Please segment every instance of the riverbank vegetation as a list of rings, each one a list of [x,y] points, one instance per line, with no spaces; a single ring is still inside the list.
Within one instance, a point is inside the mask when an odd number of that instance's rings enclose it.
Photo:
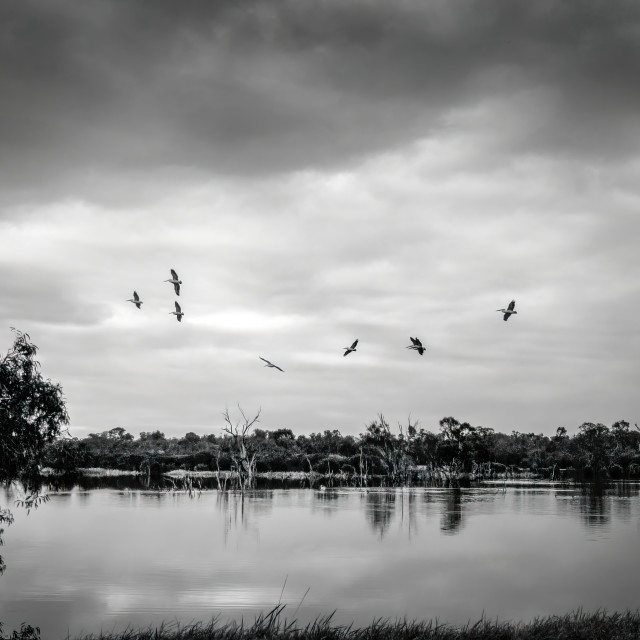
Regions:
[[[573,437],[561,426],[553,436],[514,431],[510,434],[497,433],[493,429],[461,422],[452,417],[443,418],[435,432],[410,422],[393,430],[381,414],[359,436],[343,435],[336,429],[308,435],[295,435],[290,429],[264,430],[257,426],[259,415],[248,419],[241,410],[242,420],[234,423],[227,412],[223,413],[226,425],[219,435],[188,433],[182,438],[167,438],[161,431],[143,432],[138,439],[119,427],[83,438],[60,438],[48,445],[43,463],[58,474],[71,474],[83,468],[100,467],[157,476],[175,469],[216,474],[221,488],[229,488],[228,481],[233,477],[245,487],[257,475],[278,473],[362,486],[370,484],[409,485],[430,482],[450,486],[471,481],[510,477],[535,477],[555,480],[640,479],[640,430],[622,419],[610,426],[584,422]]]
[[[240,419],[234,419],[227,410],[218,434],[199,435],[191,431],[181,438],[168,438],[160,431],[143,432],[137,439],[119,426],[81,439],[64,436],[62,429],[69,421],[60,385],[42,378],[36,358],[37,348],[26,334],[15,330],[15,343],[0,360],[0,483],[20,482],[25,489],[24,507],[30,508],[46,498],[39,495],[40,471],[47,466],[54,474],[73,475],[86,468],[98,467],[158,477],[172,470],[215,472],[220,488],[236,485],[247,489],[259,473],[303,474],[311,480],[322,478],[363,486],[370,484],[403,485],[436,483],[452,487],[476,479],[529,475],[557,480],[640,479],[640,428],[622,419],[609,427],[599,423],[584,422],[573,437],[562,427],[558,427],[554,436],[513,431],[509,434],[496,433],[492,428],[459,421],[451,416],[441,419],[437,429],[429,430],[412,421],[394,430],[381,414],[357,436],[343,435],[337,429],[302,436],[284,428],[269,431],[259,428],[260,410],[252,419],[238,406]],[[11,513],[0,509],[0,525],[11,523]]]
[[[436,621],[418,622],[379,620],[366,627],[357,628],[332,624],[331,615],[302,627],[281,617],[282,607],[278,606],[272,611],[258,618],[253,624],[231,623],[224,625],[218,624],[215,620],[207,624],[199,623],[183,626],[172,624],[140,630],[130,629],[120,633],[106,632],[79,637],[75,640],[246,640],[258,638],[266,640],[556,640],[636,640],[640,635],[640,612],[607,613],[603,612],[587,613],[580,611],[566,615],[537,618],[530,623],[501,622],[482,619],[474,624],[455,626]],[[40,640],[39,630],[24,626],[20,632],[16,631],[5,640]]]
[[[28,334],[13,329],[15,335],[14,344],[4,355],[0,355],[0,484],[8,485],[18,482],[24,489],[24,497],[16,502],[29,510],[46,501],[48,497],[39,493],[41,481],[40,472],[46,447],[57,441],[69,419],[66,409],[61,386],[42,376],[39,363],[36,359],[38,348],[32,343]],[[0,547],[3,543],[3,525],[10,526],[14,520],[10,510],[0,506]],[[6,567],[0,554],[0,576]]]

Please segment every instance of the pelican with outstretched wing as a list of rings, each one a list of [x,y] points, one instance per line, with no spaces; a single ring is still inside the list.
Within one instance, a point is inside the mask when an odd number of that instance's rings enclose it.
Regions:
[[[176,295],[180,296],[180,286],[182,282],[179,278],[177,272],[173,269],[171,269],[171,274],[172,278],[171,279],[165,280],[165,282],[169,282],[173,284]]]
[[[268,360],[260,356],[258,357],[266,363],[264,366],[266,367],[275,368],[281,371],[282,372],[284,372],[285,371],[278,366],[272,363]]]
[[[177,315],[176,316],[178,321],[181,322],[183,314],[185,316],[184,312],[181,311],[181,307],[177,301],[174,302],[175,306],[175,311],[169,312],[169,314]]]
[[[358,339],[356,339],[352,344],[350,347],[345,347],[345,353],[342,355],[346,356],[350,353],[356,351],[356,348],[358,343]]]
[[[507,321],[512,314],[516,314],[518,313],[515,309],[515,300],[512,300],[509,304],[507,308],[508,309],[501,309],[495,310],[504,314],[504,321]]]
[[[416,350],[421,356],[425,353],[425,348],[421,342],[416,336],[416,338],[410,337],[411,342],[412,340],[412,345],[407,346],[406,348]]]
[[[144,302],[140,300],[139,296],[135,290],[133,293],[133,298],[126,300],[128,301],[134,304],[135,304],[138,309],[141,309],[141,306]]]

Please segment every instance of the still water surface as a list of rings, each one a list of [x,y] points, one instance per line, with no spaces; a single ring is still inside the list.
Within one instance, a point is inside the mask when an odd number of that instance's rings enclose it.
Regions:
[[[481,617],[522,620],[577,609],[637,609],[640,605],[640,498],[638,485],[611,485],[605,488],[533,484],[501,488],[494,486],[459,490],[433,489],[328,489],[324,492],[307,489],[262,490],[245,495],[210,491],[191,498],[187,494],[115,489],[73,490],[50,493],[51,501],[29,515],[14,507],[15,524],[5,530],[3,553],[8,570],[0,579],[0,618],[9,632],[24,621],[41,627],[44,638],[56,638],[175,620],[186,622],[219,618],[250,621],[279,602],[286,603],[285,615],[306,622],[335,611],[334,622],[364,625],[379,617],[418,619],[436,618],[453,623],[475,622]],[[0,505],[10,505],[14,496],[0,492]]]

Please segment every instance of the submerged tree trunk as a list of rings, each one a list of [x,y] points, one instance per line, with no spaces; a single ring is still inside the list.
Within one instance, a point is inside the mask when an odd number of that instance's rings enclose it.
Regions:
[[[232,436],[236,447],[236,452],[232,455],[238,476],[240,490],[243,492],[251,487],[255,478],[256,462],[258,452],[256,451],[249,453],[247,446],[247,441],[249,437],[249,432],[251,428],[259,419],[260,409],[253,419],[249,420],[241,408],[238,406],[243,420],[234,424],[231,419],[227,409],[223,414],[227,425],[224,429],[225,432]]]

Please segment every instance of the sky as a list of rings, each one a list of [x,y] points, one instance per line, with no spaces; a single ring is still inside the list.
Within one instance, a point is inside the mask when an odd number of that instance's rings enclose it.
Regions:
[[[574,434],[583,422],[640,422],[638,317],[640,310],[640,4],[632,0],[539,1],[509,0],[216,0],[87,0],[6,0],[0,8],[0,354],[13,344],[11,326],[28,333],[38,347],[43,376],[63,385],[73,437],[120,427],[133,434],[159,429],[168,436],[220,433],[226,408],[235,420],[261,411],[258,427],[304,434],[332,429],[357,436],[382,413],[394,430],[410,421],[434,432],[445,415],[498,431],[554,434],[561,425]],[[183,322],[176,322],[170,268],[180,274]],[[513,300],[519,313],[505,323],[497,311]],[[424,356],[405,348],[415,336],[427,347]],[[144,303],[140,311],[127,300],[136,289]],[[357,351],[344,358],[342,350],[358,338]],[[285,370],[265,368],[259,355]]]

